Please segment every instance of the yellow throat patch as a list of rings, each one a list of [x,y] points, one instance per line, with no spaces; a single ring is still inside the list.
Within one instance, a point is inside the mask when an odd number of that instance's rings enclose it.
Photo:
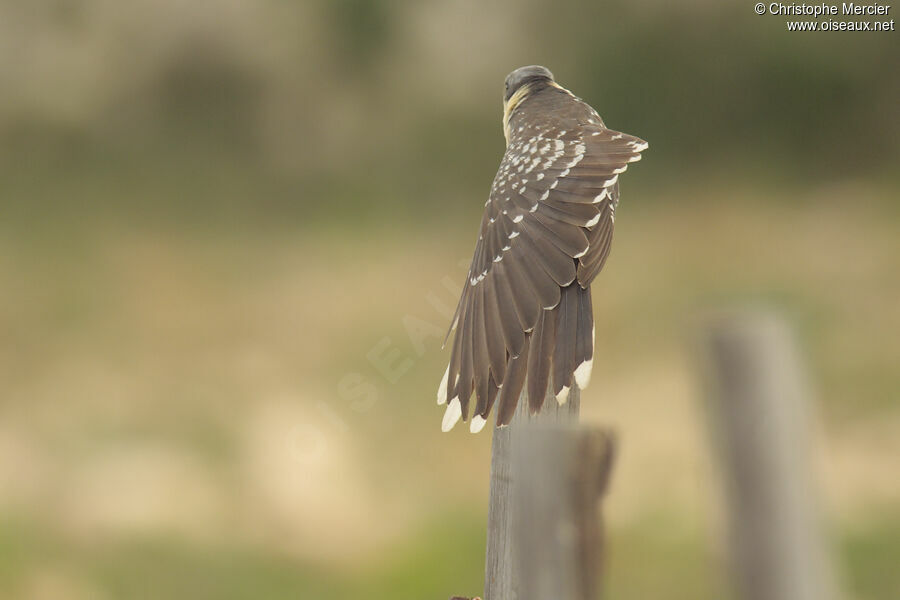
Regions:
[[[513,112],[530,93],[532,84],[524,84],[518,88],[510,98],[504,104],[503,125],[504,133],[507,145],[509,144],[510,134],[510,118]]]

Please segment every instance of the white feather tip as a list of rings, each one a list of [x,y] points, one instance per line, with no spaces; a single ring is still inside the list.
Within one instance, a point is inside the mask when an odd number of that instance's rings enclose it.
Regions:
[[[437,404],[442,405],[446,403],[447,397],[447,384],[449,369],[449,363],[446,371],[445,372],[439,386],[437,393]]]
[[[445,412],[442,423],[442,432],[449,432],[459,420],[462,414],[460,401],[458,397],[451,400]]]
[[[585,389],[590,381],[593,360],[591,359],[580,364],[575,370],[574,375],[576,383],[580,389]]]
[[[486,419],[479,415],[474,415],[470,423],[470,432],[474,434],[479,433],[484,427],[486,423]]]

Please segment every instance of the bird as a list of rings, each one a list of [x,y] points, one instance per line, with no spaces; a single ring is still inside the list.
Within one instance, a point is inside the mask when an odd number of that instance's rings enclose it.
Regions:
[[[455,329],[449,362],[437,392],[438,405],[446,405],[441,430],[450,431],[460,419],[468,420],[470,401],[475,399],[469,431],[481,432],[495,405],[497,427],[508,425],[515,413],[521,391],[526,390],[529,411],[539,412],[550,388],[561,405],[574,385],[583,390],[590,380],[595,339],[590,286],[609,256],[619,192],[618,176],[648,148],[648,143],[638,137],[608,129],[595,109],[556,82],[550,70],[537,64],[514,69],[505,79],[502,122],[506,148],[485,204],[474,254],[444,345]]]

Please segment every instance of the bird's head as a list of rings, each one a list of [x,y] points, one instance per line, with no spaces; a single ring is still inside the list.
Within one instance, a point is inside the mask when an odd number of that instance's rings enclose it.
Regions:
[[[552,73],[545,67],[537,65],[532,65],[519,68],[513,71],[506,77],[503,108],[503,120],[504,134],[508,144],[510,137],[509,124],[510,118],[513,112],[523,100],[540,87],[555,84]]]
[[[532,65],[519,68],[513,71],[506,77],[505,84],[504,102],[508,103],[513,96],[525,86],[541,82],[552,83],[554,80],[552,73],[545,67],[537,65]]]

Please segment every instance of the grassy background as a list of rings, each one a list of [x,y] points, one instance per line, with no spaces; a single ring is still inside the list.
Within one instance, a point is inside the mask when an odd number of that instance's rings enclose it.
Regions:
[[[648,0],[595,7],[593,3],[432,3],[353,1],[180,3],[47,1],[0,5],[0,361],[0,596],[7,598],[436,598],[480,593],[490,437],[459,431],[440,436],[433,393],[448,356],[439,347],[471,251],[483,199],[504,145],[499,125],[500,84],[507,71],[524,63],[546,63],[563,83],[596,106],[610,126],[648,139],[652,149],[623,178],[615,251],[595,287],[598,359],[584,401],[584,419],[616,426],[623,444],[606,510],[610,547],[609,598],[729,598],[721,486],[708,436],[692,343],[698,316],[725,306],[772,305],[790,318],[803,348],[817,399],[813,441],[824,519],[845,597],[873,600],[900,596],[900,579],[891,559],[900,553],[900,373],[900,254],[897,161],[900,154],[895,34],[787,34],[782,19],[697,1],[668,8]],[[388,375],[374,357],[392,351]]]

